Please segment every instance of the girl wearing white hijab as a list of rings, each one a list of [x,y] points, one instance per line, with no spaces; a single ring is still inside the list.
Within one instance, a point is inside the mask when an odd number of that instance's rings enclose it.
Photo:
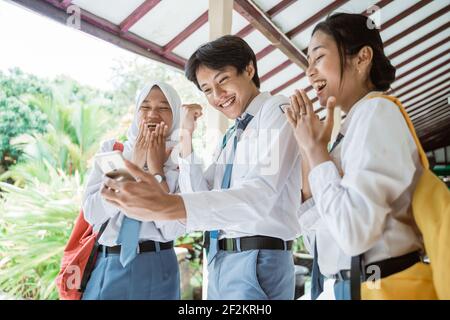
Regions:
[[[100,193],[103,183],[103,173],[96,163],[89,176],[83,201],[84,218],[98,231],[105,222],[108,222],[99,240],[100,248],[96,264],[83,294],[83,299],[89,300],[118,299],[180,299],[180,279],[177,259],[173,247],[173,240],[185,233],[185,226],[177,221],[143,222],[126,217],[118,208],[104,200]],[[145,86],[137,97],[133,122],[127,133],[127,140],[123,145],[123,156],[154,175],[160,182],[162,187],[168,192],[173,193],[178,191],[178,166],[171,160],[170,151],[178,140],[181,100],[175,89],[165,83],[156,81]],[[103,143],[99,152],[111,152],[116,141],[110,140]],[[132,250],[126,250],[131,246]]]

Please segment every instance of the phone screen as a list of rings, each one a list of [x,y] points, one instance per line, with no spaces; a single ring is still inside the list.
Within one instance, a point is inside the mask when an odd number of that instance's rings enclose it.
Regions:
[[[114,152],[109,152],[98,154],[96,157],[96,161],[100,167],[107,177],[120,181],[127,180],[135,180],[133,176],[126,169],[122,154],[118,151],[112,151]]]

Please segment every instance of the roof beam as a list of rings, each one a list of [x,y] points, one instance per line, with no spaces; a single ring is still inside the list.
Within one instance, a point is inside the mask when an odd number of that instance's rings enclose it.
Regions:
[[[422,144],[424,147],[425,151],[435,150],[439,148],[449,146],[450,144],[450,126],[445,127],[444,125],[439,131],[435,133],[434,137],[421,139]]]
[[[350,0],[342,0],[340,1],[334,1],[329,5],[318,12],[313,16],[294,28],[286,34],[290,39],[321,19],[326,16],[330,9],[332,11],[349,1]],[[289,59],[284,62],[268,72],[261,78],[261,82],[263,82],[292,64],[293,63]],[[261,51],[257,54],[257,58],[260,59],[274,50],[274,46],[268,46]]]
[[[412,120],[413,120],[419,116],[426,114],[427,111],[431,111],[437,106],[439,106],[447,102],[447,99],[443,99],[443,100],[431,103],[432,104],[425,105],[425,108],[421,110],[417,109],[411,112],[408,112],[408,114]]]
[[[270,92],[273,96],[274,95],[278,93],[304,77],[305,73],[301,73],[301,74],[291,79],[278,87],[274,89]]]
[[[410,97],[401,101],[403,102],[401,103],[405,104],[410,101],[424,94],[425,93],[429,92],[431,88],[426,88],[416,93]],[[450,78],[450,77],[448,77],[444,79],[433,85],[433,87],[437,87],[449,82]]]
[[[334,1],[329,5],[318,12],[314,15],[287,33],[288,37],[291,38],[303,31],[326,16],[332,11],[343,5],[349,1]],[[268,79],[281,71],[292,63],[289,59],[284,62],[268,72],[262,76],[261,81],[262,82]],[[269,46],[257,53],[257,60],[262,59],[266,55],[273,51],[273,46]],[[394,0],[383,0],[374,5],[382,8],[392,2]],[[360,14],[368,14],[366,9]],[[298,76],[297,76],[288,81],[289,82],[294,79],[298,79]],[[307,49],[301,51],[306,55]],[[272,91],[282,91],[277,88]],[[385,26],[383,24],[381,27]]]
[[[275,16],[282,11],[292,4],[298,0],[283,0],[265,13],[271,18]],[[243,38],[249,34],[254,30],[254,27],[250,24],[248,24],[248,25],[239,31],[236,35],[242,38]]]
[[[440,58],[441,58],[450,52],[450,49],[445,50],[447,51],[437,53],[437,54],[427,60],[408,70],[397,76],[396,75],[395,81],[398,81],[403,78],[429,64]]]
[[[397,98],[400,98],[413,91],[427,84],[427,83],[431,81],[427,79],[423,81],[414,86],[409,89],[405,91],[400,94],[396,94]],[[434,76],[433,79],[434,80],[440,78],[441,76],[446,75],[448,74],[448,70],[445,70],[440,73]],[[392,91],[391,91],[387,93],[392,95]]]
[[[448,13],[450,9],[450,5],[449,5],[436,12],[405,30],[385,41],[384,42],[384,47],[386,47],[398,40],[404,37],[412,32],[417,30],[421,27],[438,18],[442,15]]]
[[[426,112],[412,120],[414,124],[418,124],[432,116],[438,113],[442,113],[444,108],[447,108],[448,111],[448,105],[445,103],[440,102],[434,108],[429,110],[424,110],[428,112]]]
[[[181,32],[166,44],[163,49],[165,53],[170,52],[175,48],[182,42],[187,39],[190,35],[196,31],[205,24],[208,20],[208,11],[206,11],[198,18],[187,27]]]
[[[235,0],[234,2],[236,10],[243,16],[257,29],[271,41],[273,45],[282,51],[285,55],[302,69],[306,69],[308,64],[305,54],[293,44],[289,38],[276,26],[266,14],[262,11],[250,0]]]
[[[408,45],[389,55],[388,58],[391,60],[403,53],[416,46],[436,35],[443,31],[447,31],[450,26],[450,22],[448,22],[434,30],[428,34],[416,40]]]
[[[120,23],[119,27],[121,32],[123,33],[128,32],[129,29],[134,25],[144,16],[158,4],[162,0],[146,0],[137,8],[126,18]]]
[[[428,106],[430,103],[434,103],[434,101],[437,101],[442,98],[445,97],[446,100],[447,98],[447,96],[450,92],[450,91],[446,91],[448,92],[444,92],[438,95],[433,97],[434,98],[433,101],[428,101],[430,102],[422,103],[421,105],[414,107],[416,108],[405,107],[405,108],[408,113],[421,109],[424,107]],[[430,95],[429,97],[431,97]]]
[[[414,126],[420,127],[420,126],[431,123],[437,118],[445,114],[450,115],[450,108],[444,108],[446,109],[441,109],[437,110],[426,117],[421,118],[417,120],[414,124]]]
[[[439,135],[445,130],[446,130],[450,129],[450,123],[448,120],[444,119],[444,120],[439,121],[432,124],[430,128],[426,128],[429,130],[423,129],[418,130],[421,132],[421,137],[422,139],[426,139],[434,135]]]
[[[429,127],[433,127],[434,129],[434,126],[439,127],[442,122],[447,118],[450,118],[450,113],[447,112],[435,117],[434,117],[427,122],[425,122],[416,127],[418,131],[420,131],[424,129]],[[439,126],[437,125],[438,123],[439,125]]]
[[[418,107],[416,106],[419,105],[423,102],[431,98],[435,98],[431,101],[427,101],[427,103],[434,102],[432,101],[436,101],[442,96],[435,97],[433,96],[441,92],[445,92],[445,94],[448,94],[449,92],[448,88],[450,88],[450,84],[445,87],[441,88],[439,88],[430,92],[429,94],[418,101],[415,102],[409,105],[405,106],[405,108],[409,110],[413,110],[417,108]],[[414,108],[412,107],[416,107],[416,108]]]
[[[156,44],[130,33],[122,33],[118,26],[89,12],[80,8],[80,12],[83,23],[80,24],[80,30],[130,51],[160,62],[173,66],[179,69],[184,69],[185,59],[173,54],[164,54],[162,48]],[[63,6],[62,3],[56,0],[45,0],[41,1],[31,0],[11,0],[14,2],[50,18],[65,25],[69,15],[66,11],[67,7]]]
[[[439,112],[446,110],[446,111],[450,111],[448,103],[444,100],[441,100],[432,107],[428,107],[427,109],[422,111],[420,114],[416,115],[416,117],[410,119],[415,123],[419,123],[423,120],[428,118],[430,116]]]
[[[329,14],[349,1],[350,0],[339,0],[337,1],[333,1],[328,5],[303,22],[292,29],[285,34],[289,37],[287,38],[292,38],[299,34],[301,32],[316,23]]]
[[[393,87],[391,92],[394,92],[399,90],[409,85],[431,73],[439,69],[444,66],[448,66],[450,59],[448,59],[444,61],[433,67],[428,70],[425,71],[411,79],[400,85],[395,87]],[[392,84],[395,85],[395,82]]]
[[[450,36],[446,38],[423,50],[409,58],[405,60],[400,63],[395,65],[397,69],[398,69],[412,62],[418,58],[445,44],[447,44],[450,40]]]
[[[435,150],[439,148],[449,146],[450,144],[450,127],[446,127],[448,128],[443,128],[437,135],[434,139],[430,140],[431,139],[421,139],[421,142],[423,146],[425,151]]]
[[[384,31],[385,30],[394,24],[398,22],[404,18],[415,12],[431,2],[431,0],[421,0],[392,18],[381,25],[380,31]]]

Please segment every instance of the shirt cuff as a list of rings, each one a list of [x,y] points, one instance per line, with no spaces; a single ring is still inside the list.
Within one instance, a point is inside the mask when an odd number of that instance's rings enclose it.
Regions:
[[[183,200],[186,211],[186,232],[200,231],[204,231],[208,230],[208,226],[211,224],[211,220],[213,215],[212,209],[208,205],[207,200],[205,196],[202,192],[198,192],[194,193],[190,193],[180,194]]]
[[[307,211],[313,207],[315,206],[315,202],[313,197],[312,197],[307,200],[301,203],[300,205],[299,212],[302,213]]]
[[[319,203],[321,202],[321,197],[329,186],[335,182],[341,180],[341,177],[337,168],[335,164],[331,161],[326,161],[313,168],[310,172],[308,178],[311,189],[312,194],[315,200]]]
[[[104,210],[104,211],[106,214],[107,218],[111,218],[117,214],[119,211],[120,213],[120,208],[117,207],[111,203],[106,200],[100,195],[100,196]]]
[[[299,211],[298,217],[299,215],[299,221],[303,234],[303,231],[308,231],[316,229],[316,224],[320,218],[315,206],[315,202],[313,198],[310,198],[301,204],[298,213]]]

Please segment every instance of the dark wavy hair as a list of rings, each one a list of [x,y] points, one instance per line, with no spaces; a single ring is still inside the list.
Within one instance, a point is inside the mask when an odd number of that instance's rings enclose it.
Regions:
[[[234,66],[237,70],[238,74],[242,74],[247,66],[252,62],[255,70],[255,73],[252,80],[258,89],[260,86],[260,81],[257,70],[257,65],[255,53],[245,41],[239,37],[230,35],[226,35],[200,46],[190,57],[185,66],[185,76],[191,81],[200,89],[196,74],[200,66],[204,66],[214,70],[221,70],[228,66]]]
[[[341,79],[342,81],[343,71],[346,65],[346,57],[355,55],[365,46],[371,47],[373,51],[373,57],[372,64],[369,76],[371,81],[377,90],[382,91],[388,90],[395,79],[396,68],[391,63],[384,52],[384,46],[379,32],[372,20],[364,15],[359,14],[337,13],[327,17],[325,21],[321,22],[315,26],[312,35],[319,31],[323,32],[333,38],[337,45],[339,51],[341,72]]]

